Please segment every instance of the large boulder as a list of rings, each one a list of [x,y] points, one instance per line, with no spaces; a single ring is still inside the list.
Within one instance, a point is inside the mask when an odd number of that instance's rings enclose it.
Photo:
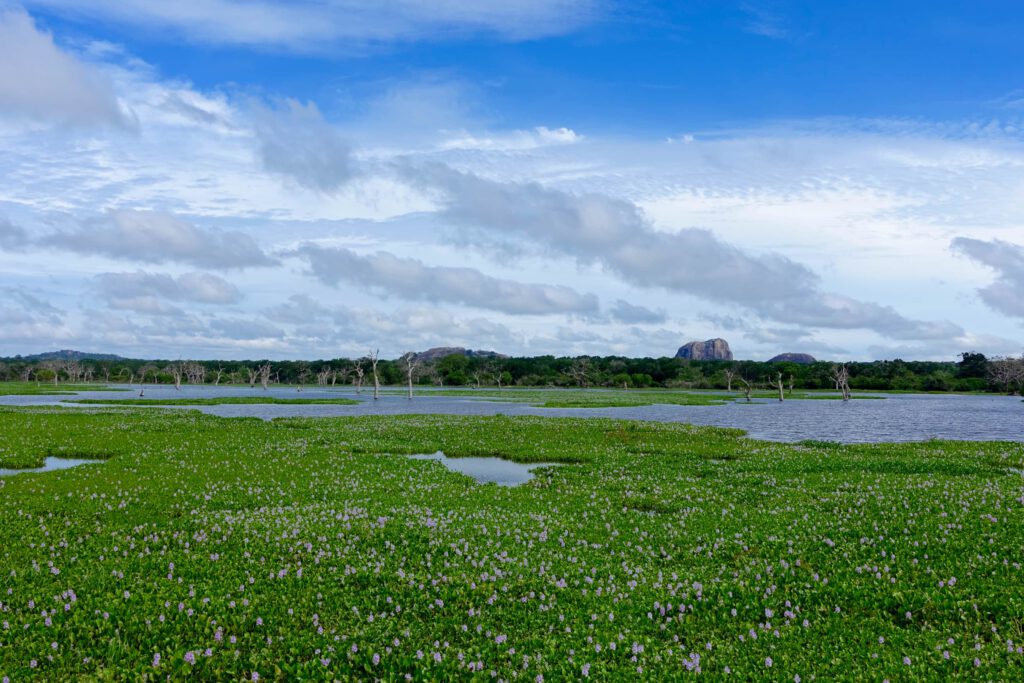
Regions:
[[[803,353],[794,353],[786,352],[778,355],[768,360],[768,362],[788,362],[800,364],[812,364],[816,362],[816,359],[811,355]]]
[[[674,357],[678,358],[692,360],[733,360],[733,355],[726,340],[720,338],[717,338],[705,341],[692,341],[680,347]]]

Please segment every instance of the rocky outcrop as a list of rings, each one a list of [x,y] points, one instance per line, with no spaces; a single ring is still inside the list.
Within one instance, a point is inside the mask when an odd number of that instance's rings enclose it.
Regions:
[[[680,347],[674,357],[678,358],[692,360],[733,360],[733,355],[726,340],[720,338],[717,338],[705,341],[692,341]]]
[[[816,359],[811,355],[803,353],[782,353],[770,359],[768,362],[788,362],[800,364],[812,364],[816,362]]]
[[[483,358],[506,358],[507,356],[492,351],[474,350],[468,349],[461,347],[435,347],[419,353],[415,354],[416,359],[425,362],[432,362],[451,355],[460,355],[468,357]]]

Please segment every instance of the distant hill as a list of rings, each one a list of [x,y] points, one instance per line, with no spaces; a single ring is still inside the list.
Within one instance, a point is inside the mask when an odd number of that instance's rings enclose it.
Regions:
[[[818,361],[813,356],[803,353],[782,353],[768,360],[769,363],[779,362],[790,362],[800,364],[812,364]]]
[[[61,350],[24,356],[16,356],[15,359],[32,362],[56,360],[78,361],[85,360],[99,360],[120,361],[125,359],[119,355],[85,352],[74,350]]]
[[[493,351],[467,349],[462,347],[436,347],[414,354],[417,360],[425,362],[432,362],[451,355],[462,355],[467,357],[482,358],[507,358],[507,356]]]
[[[677,358],[692,360],[733,360],[733,355],[727,341],[719,338],[703,341],[693,341],[686,344],[679,348],[675,356]]]

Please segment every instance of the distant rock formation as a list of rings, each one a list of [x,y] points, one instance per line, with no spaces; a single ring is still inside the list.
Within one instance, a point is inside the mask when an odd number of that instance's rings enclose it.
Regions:
[[[454,355],[462,355],[467,357],[486,358],[508,358],[505,355],[492,351],[466,349],[462,347],[435,347],[415,354],[416,359],[423,362],[431,362],[439,360],[447,356]]]
[[[15,358],[20,360],[33,362],[55,360],[79,361],[84,360],[103,360],[116,361],[125,360],[121,356],[110,354],[83,352],[75,350],[66,350],[62,350],[42,353],[24,356],[16,356]]]
[[[778,354],[767,362],[788,362],[800,364],[812,364],[818,361],[813,356],[803,353],[787,353]]]
[[[680,347],[674,357],[678,358],[692,360],[733,360],[733,355],[726,340],[720,338],[717,338],[705,341],[692,341]]]

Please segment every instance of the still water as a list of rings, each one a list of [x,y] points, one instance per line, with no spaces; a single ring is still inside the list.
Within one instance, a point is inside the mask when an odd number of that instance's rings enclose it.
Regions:
[[[102,463],[102,460],[75,459],[68,458],[46,457],[43,467],[37,468],[11,469],[4,469],[0,468],[0,477],[6,477],[24,473],[33,473],[67,469],[87,464],[98,463]]]
[[[437,461],[452,471],[466,475],[471,477],[479,483],[495,483],[501,486],[511,487],[525,483],[534,477],[533,470],[538,468],[558,466],[558,463],[533,463],[525,464],[494,457],[471,457],[449,458],[442,451],[432,454],[418,454],[407,456],[411,459]]]
[[[752,437],[780,441],[815,439],[854,442],[920,441],[932,438],[962,440],[1007,440],[1024,442],[1024,405],[1020,397],[998,396],[914,395],[890,395],[880,400],[854,400],[847,403],[831,400],[756,401],[753,406],[742,402],[716,406],[688,406],[658,405],[624,408],[540,408],[525,403],[501,402],[473,396],[473,390],[452,390],[442,394],[422,395],[410,400],[399,394],[386,394],[375,402],[367,391],[357,395],[351,388],[319,389],[272,388],[266,391],[244,387],[185,386],[179,391],[168,385],[147,385],[145,399],[176,398],[210,398],[220,396],[270,396],[280,398],[352,398],[360,401],[359,405],[289,405],[251,404],[186,407],[219,416],[261,418],[417,414],[493,415],[526,415],[617,418],[742,428]],[[54,405],[73,396],[1,396],[0,405]],[[123,399],[127,405],[141,401],[134,392],[82,392],[78,398]],[[505,393],[514,397],[514,388]]]

